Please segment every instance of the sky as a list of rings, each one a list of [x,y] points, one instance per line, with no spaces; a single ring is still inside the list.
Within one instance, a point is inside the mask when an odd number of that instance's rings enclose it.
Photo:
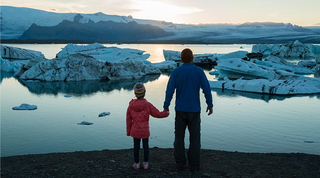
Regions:
[[[20,7],[25,7],[61,13],[67,13],[69,12],[90,14],[100,12],[110,15],[132,16],[133,18],[140,19],[162,20],[168,22],[188,24],[212,24],[219,23],[238,24],[248,22],[279,22],[290,23],[301,26],[320,25],[320,0],[27,0],[0,0],[1,5]]]

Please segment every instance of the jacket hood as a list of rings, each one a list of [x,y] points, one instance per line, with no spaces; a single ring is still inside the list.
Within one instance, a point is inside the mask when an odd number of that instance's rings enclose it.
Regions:
[[[133,111],[140,112],[144,110],[145,109],[146,109],[148,102],[146,99],[133,99],[132,101],[131,99],[129,106],[130,104],[130,106]]]

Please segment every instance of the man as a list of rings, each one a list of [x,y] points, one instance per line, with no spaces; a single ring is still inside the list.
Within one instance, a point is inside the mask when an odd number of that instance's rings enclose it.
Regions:
[[[175,129],[174,152],[177,168],[182,171],[186,166],[186,160],[184,140],[186,127],[188,127],[190,138],[190,142],[189,149],[187,154],[188,158],[188,163],[191,171],[199,171],[200,165],[200,150],[201,146],[200,139],[200,95],[199,93],[201,87],[206,99],[207,107],[206,111],[210,116],[213,112],[212,96],[209,83],[203,70],[193,64],[193,52],[189,49],[184,49],[181,53],[181,60],[183,64],[172,72],[167,85],[166,96],[164,103],[164,109],[168,110],[171,101],[175,90],[176,90],[176,96],[175,109],[176,113],[175,120]]]

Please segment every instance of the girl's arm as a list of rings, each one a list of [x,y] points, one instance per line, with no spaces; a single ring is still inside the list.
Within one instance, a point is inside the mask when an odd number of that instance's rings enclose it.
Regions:
[[[149,102],[150,115],[157,118],[161,118],[168,117],[169,115],[169,111],[165,110],[161,112],[153,105],[150,103]]]
[[[127,136],[130,136],[130,134],[132,123],[132,118],[130,112],[129,107],[128,107],[126,115],[126,124]]]

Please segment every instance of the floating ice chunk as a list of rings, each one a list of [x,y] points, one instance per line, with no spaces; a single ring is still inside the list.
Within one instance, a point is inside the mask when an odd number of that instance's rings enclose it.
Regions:
[[[230,52],[232,53],[221,54],[217,54],[217,59],[219,60],[223,59],[236,58],[242,58],[247,57],[245,56],[249,53],[246,51],[238,50],[240,51]]]
[[[12,61],[12,62],[8,60],[4,59],[0,57],[0,64],[1,62],[0,68],[1,70],[7,72],[14,73],[19,70],[20,67],[27,63],[27,61],[26,60],[20,61]]]
[[[314,143],[316,142],[309,140],[307,140],[303,142],[307,143]]]
[[[69,55],[61,58],[56,58],[51,60],[41,61],[23,73],[20,77],[20,79],[28,80],[30,79],[34,80],[51,81],[67,81],[102,80],[110,80],[133,79],[137,79],[142,77],[146,75],[157,74],[161,74],[161,71],[156,67],[151,66],[146,64],[142,61],[138,60],[121,60],[108,62],[104,62],[96,59],[94,57],[78,53],[78,54]]]
[[[19,106],[16,106],[11,109],[15,110],[33,110],[37,109],[37,106],[35,105],[31,105],[24,103]]]
[[[213,64],[216,60],[215,58],[216,54],[194,54],[194,58],[193,63],[198,64]],[[181,53],[180,51],[164,50],[163,49],[163,54],[166,61],[170,61],[181,62]]]
[[[213,71],[211,71],[208,73],[211,75],[219,75],[219,71],[217,69]]]
[[[320,64],[320,54],[317,55],[315,60],[317,64]]]
[[[277,69],[283,70],[295,73],[296,74],[312,74],[315,72],[310,69],[306,67],[309,65],[311,65],[312,62],[306,62],[308,61],[300,62],[300,64],[296,65],[285,60],[272,55],[270,55],[263,61],[257,60],[253,60],[250,62],[255,62],[253,63],[257,64],[270,67]],[[306,66],[303,66],[303,64],[306,64]],[[315,63],[313,62],[314,63],[313,68],[315,65]]]
[[[99,43],[90,44],[86,45],[76,45],[71,43],[67,45],[56,55],[56,58],[60,58],[66,56],[78,53],[91,56],[101,61],[109,61],[109,62],[121,60],[138,60],[142,61],[146,63],[150,63],[150,62],[146,60],[150,57],[150,54],[143,54],[145,51],[140,50],[136,49],[124,48],[110,47],[106,47]]]
[[[312,57],[318,54],[319,54],[320,50],[319,51],[320,46],[319,45],[307,44],[303,44],[297,40],[294,42],[290,42],[286,44],[259,44],[253,45],[252,50],[252,52],[259,52],[266,56],[271,55],[282,57]]]
[[[162,71],[170,71],[176,68],[177,67],[177,63],[173,61],[162,61],[164,62],[156,63],[152,63],[151,65],[156,67],[160,69]]]
[[[297,75],[291,72],[289,72],[282,70],[276,69],[272,67],[265,66],[256,64],[255,63],[238,58],[228,58],[230,59],[219,60],[218,66],[215,67],[220,71],[218,78],[222,79],[227,76],[230,79],[237,79],[241,77],[245,77],[247,79],[263,78],[272,80],[277,79],[298,79],[305,78],[305,77]]]
[[[0,44],[1,52],[1,57],[5,59],[15,59],[26,60],[36,58],[45,58],[45,57],[42,53],[38,51],[30,50],[14,47],[7,46],[3,45]]]
[[[111,112],[103,112],[99,114],[98,117],[104,117],[111,114],[109,113]]]
[[[239,91],[270,94],[280,95],[284,95],[305,94],[315,94],[320,93],[320,80],[311,78],[310,79],[306,79],[302,80],[293,80],[295,79],[288,80],[270,80],[264,79],[244,80],[240,79],[233,81],[209,81],[211,88],[218,89],[234,90]]]
[[[91,122],[83,121],[80,123],[76,123],[79,125],[92,125],[94,123]]]

